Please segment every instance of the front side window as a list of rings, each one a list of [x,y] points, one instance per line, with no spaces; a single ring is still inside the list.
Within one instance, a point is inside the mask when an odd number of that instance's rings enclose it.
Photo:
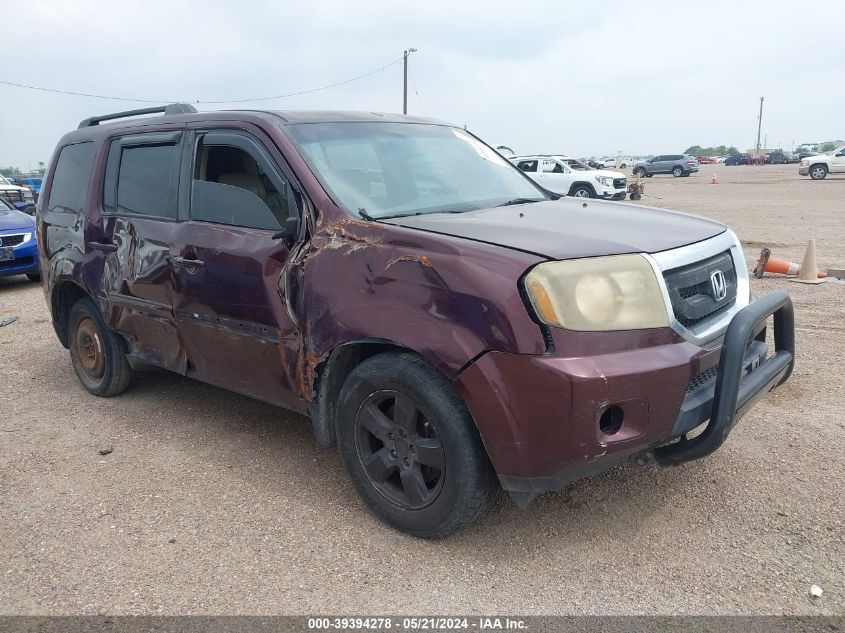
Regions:
[[[288,125],[285,129],[316,176],[336,202],[353,215],[364,213],[375,218],[442,212],[456,213],[495,206],[516,199],[541,200],[547,196],[502,156],[461,129],[438,125],[409,123],[344,122]]]
[[[72,213],[79,213],[84,206],[93,152],[93,142],[84,142],[64,147],[61,151],[54,172],[47,209],[53,211]]]
[[[201,221],[255,229],[278,230],[289,216],[292,197],[285,181],[260,154],[260,150],[251,141],[239,135],[225,134],[220,136],[234,138],[240,146],[224,144],[220,137],[212,134],[198,141],[192,187],[190,219]]]

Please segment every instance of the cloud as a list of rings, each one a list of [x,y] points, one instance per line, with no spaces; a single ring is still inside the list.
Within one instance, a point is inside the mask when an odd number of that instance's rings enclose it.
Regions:
[[[692,144],[733,144],[746,149],[755,142],[758,96],[766,95],[763,130],[772,145],[843,136],[841,106],[845,98],[840,26],[845,18],[845,4],[834,1],[814,3],[812,13],[796,2],[768,2],[764,4],[651,2],[637,6],[612,0],[600,3],[467,1],[414,3],[389,1],[337,2],[126,1],[119,3],[68,0],[64,2],[17,2],[4,6],[4,23],[18,26],[4,31],[0,79],[61,89],[138,98],[204,100],[238,99],[286,93],[342,81],[399,59],[405,47],[419,48],[411,57],[410,111],[465,125],[493,144],[505,143],[522,152],[564,152],[585,156],[622,152],[640,154],[680,151]],[[0,164],[26,167],[48,159],[58,138],[87,116],[144,105],[41,93],[0,85]],[[322,92],[248,106],[275,109],[356,109],[400,111],[402,72],[398,64],[363,80]]]

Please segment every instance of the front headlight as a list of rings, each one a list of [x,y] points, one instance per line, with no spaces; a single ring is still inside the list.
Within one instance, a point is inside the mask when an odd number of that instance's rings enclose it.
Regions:
[[[595,176],[595,180],[601,184],[603,186],[610,186],[612,182],[612,178],[611,178],[604,176]]]
[[[805,160],[802,160],[800,165],[805,167],[809,165],[809,161]]]
[[[581,331],[605,331],[667,327],[669,323],[663,295],[653,269],[647,260],[640,255],[633,254],[542,263],[536,266],[526,275],[524,283],[526,292],[538,318],[548,326]]]

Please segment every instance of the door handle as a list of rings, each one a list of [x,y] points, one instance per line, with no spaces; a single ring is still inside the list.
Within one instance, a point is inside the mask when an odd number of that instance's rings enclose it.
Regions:
[[[201,260],[194,258],[173,257],[172,260],[173,264],[177,266],[182,266],[188,268],[205,268],[205,262]]]
[[[115,252],[118,250],[118,246],[110,241],[106,241],[100,242],[93,241],[88,243],[88,247],[94,250],[97,250],[108,253]]]

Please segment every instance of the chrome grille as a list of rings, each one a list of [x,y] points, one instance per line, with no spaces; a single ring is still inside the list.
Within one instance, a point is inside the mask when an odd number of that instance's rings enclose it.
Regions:
[[[627,185],[627,179],[625,178],[617,178],[613,180],[613,184],[614,188],[619,189],[626,189]]]
[[[714,317],[730,309],[735,304],[737,293],[737,276],[732,257],[729,252],[724,252],[701,261],[667,271],[663,273],[672,306],[675,316],[679,323],[688,328]],[[717,288],[714,287],[713,276],[719,274],[723,275],[724,296],[720,297],[716,294]]]

